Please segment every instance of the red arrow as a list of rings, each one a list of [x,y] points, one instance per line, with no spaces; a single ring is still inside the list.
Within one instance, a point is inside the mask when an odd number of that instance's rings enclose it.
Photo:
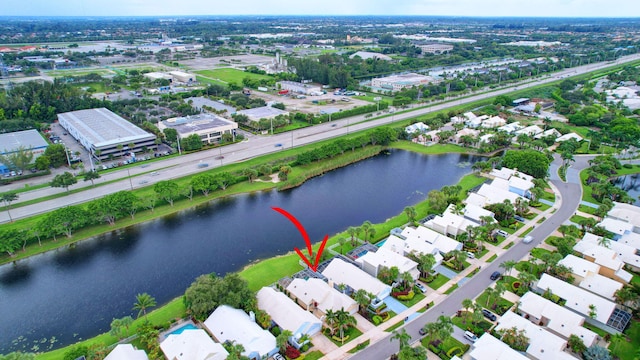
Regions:
[[[310,239],[304,227],[293,215],[282,209],[277,207],[272,207],[272,209],[278,212],[284,216],[295,225],[298,230],[301,234],[306,243],[308,253],[310,258],[313,254],[312,249],[312,244]],[[328,239],[328,235],[325,235],[324,239],[323,239],[317,253],[313,265],[311,262],[302,252],[299,248],[295,247],[294,249],[304,262],[315,272],[317,271],[318,264],[325,246]]]

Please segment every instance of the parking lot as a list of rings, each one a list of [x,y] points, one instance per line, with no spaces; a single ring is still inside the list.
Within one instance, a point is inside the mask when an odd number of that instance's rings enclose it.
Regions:
[[[307,96],[304,98],[296,98],[296,94],[285,96],[278,95],[274,93],[269,92],[253,91],[251,96],[262,98],[267,102],[276,102],[283,103],[288,111],[294,111],[317,114],[326,113],[332,113],[350,109],[365,105],[370,105],[371,103],[367,101],[357,99],[351,96],[335,95],[329,91],[325,94],[317,96]],[[343,101],[343,98],[350,100],[348,101]],[[314,103],[316,100],[318,104]]]

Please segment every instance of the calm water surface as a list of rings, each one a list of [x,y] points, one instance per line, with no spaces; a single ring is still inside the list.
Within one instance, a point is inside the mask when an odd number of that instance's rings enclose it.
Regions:
[[[381,155],[312,179],[298,188],[283,192],[272,191],[226,198],[177,214],[84,241],[71,248],[61,249],[0,267],[0,354],[14,350],[43,351],[88,338],[109,330],[112,319],[135,314],[132,309],[137,293],[148,292],[161,304],[181,295],[198,275],[215,272],[221,274],[238,270],[253,261],[289,252],[294,246],[303,247],[304,243],[296,229],[281,215],[270,209],[274,206],[283,208],[297,217],[306,228],[313,241],[319,241],[326,234],[331,235],[367,220],[378,223],[402,212],[403,208],[423,200],[428,192],[455,183],[471,170],[470,165],[481,158],[458,154],[424,155],[401,151],[394,151],[387,155]]]

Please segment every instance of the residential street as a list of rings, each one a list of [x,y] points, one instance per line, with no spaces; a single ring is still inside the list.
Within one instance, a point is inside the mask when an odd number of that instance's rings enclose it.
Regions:
[[[498,266],[503,262],[509,260],[518,261],[530,252],[532,248],[538,245],[574,214],[581,200],[582,192],[579,180],[579,172],[588,166],[588,160],[595,156],[576,156],[576,160],[567,173],[568,183],[559,180],[556,169],[561,165],[561,159],[557,155],[550,169],[550,179],[556,191],[556,204],[546,212],[550,213],[554,208],[558,209],[551,215],[546,215],[548,220],[536,225],[534,230],[529,233],[535,240],[529,244],[523,244],[518,237],[518,242],[459,288],[449,295],[445,299],[423,314],[410,322],[404,328],[412,337],[412,343],[419,340],[418,330],[427,323],[436,321],[440,315],[451,316],[462,307],[462,300],[467,298],[474,299],[494,282],[489,277],[492,272],[503,270]],[[386,359],[398,350],[398,343],[390,341],[391,333],[384,338],[352,356],[351,359]],[[523,228],[515,234],[521,233],[525,229]],[[531,221],[535,225],[535,220]]]
[[[207,163],[211,168],[234,162],[239,162],[259,156],[296,146],[304,145],[350,133],[434,112],[455,106],[511,92],[516,89],[526,88],[610,66],[612,64],[603,62],[573,68],[556,73],[552,76],[536,80],[528,83],[511,86],[498,90],[421,108],[403,113],[387,115],[381,118],[369,121],[362,115],[335,121],[330,123],[271,136],[252,136],[247,141],[227,146],[221,149],[213,149],[186,155],[131,168],[118,170],[102,176],[96,183],[115,181],[112,183],[51,200],[11,209],[12,219],[24,218],[51,211],[57,208],[81,203],[119,191],[148,186],[162,180],[168,180],[203,171],[208,168],[198,168],[198,163]],[[47,187],[33,191],[20,193],[19,198],[14,204],[65,192],[65,189]],[[3,192],[18,188],[24,188],[29,181],[16,183],[2,187]],[[615,63],[622,63],[640,59],[640,53],[619,58]],[[72,185],[71,189],[90,187],[92,183],[80,181],[77,185]],[[0,223],[9,222],[9,215],[4,210],[0,215]],[[221,160],[214,159],[220,155],[225,157]]]

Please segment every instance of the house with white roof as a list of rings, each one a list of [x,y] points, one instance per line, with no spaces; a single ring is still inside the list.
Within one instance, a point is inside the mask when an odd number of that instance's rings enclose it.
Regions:
[[[118,344],[105,358],[104,360],[148,360],[148,356],[144,350],[139,350],[135,348],[130,344]]]
[[[229,354],[220,343],[214,342],[204,329],[187,329],[179,334],[171,334],[167,336],[165,340],[160,343],[160,347],[167,359],[172,360],[225,360]]]
[[[477,193],[469,193],[467,197],[464,201],[465,205],[473,205],[482,208],[485,206],[489,204],[486,197]]]
[[[501,316],[495,329],[497,331],[509,329],[514,327],[525,332],[525,336],[529,339],[529,344],[525,352],[534,359],[545,360],[575,360],[575,357],[563,351],[567,345],[566,340],[548,331],[541,327],[536,325],[511,311],[507,311],[504,315]]]
[[[407,227],[402,231],[401,236],[405,238],[407,242],[408,240],[417,241],[423,241],[429,243],[439,250],[441,254],[445,254],[454,250],[462,250],[462,243],[459,242],[447,236],[441,234],[433,230],[423,226],[419,226],[415,228]]]
[[[208,317],[203,324],[208,332],[212,335],[215,340],[221,343],[228,341],[232,341],[243,346],[245,350],[242,354],[252,359],[264,359],[275,354],[278,350],[275,337],[268,331],[263,329],[243,311],[226,305],[221,305]]]
[[[306,310],[312,312],[317,318],[323,318],[328,310],[337,311],[342,309],[352,315],[358,311],[358,305],[353,299],[330,286],[324,281],[320,279],[314,278],[303,279],[295,277],[287,287],[286,290],[295,301]]]
[[[575,139],[577,141],[582,141],[583,139],[581,136],[575,133],[568,133],[566,134],[561,136],[556,139],[556,142],[562,142],[567,141],[571,139]]]
[[[405,256],[409,254],[430,254],[434,255],[435,263],[432,269],[434,269],[442,263],[443,257],[439,250],[434,245],[423,240],[422,239],[414,238],[405,239],[404,237],[399,237],[391,234],[380,248],[395,252],[398,254]]]
[[[509,191],[517,194],[521,196],[526,198],[530,198],[531,194],[530,190],[535,186],[532,181],[522,177],[516,176],[511,176],[508,181],[508,187]]]
[[[573,250],[582,254],[584,258],[614,271],[603,273],[603,269],[601,269],[601,274],[608,277],[616,279],[616,276],[625,282],[629,282],[625,279],[630,278],[630,274],[623,270],[620,262],[624,263],[636,271],[640,268],[640,256],[636,255],[637,250],[633,247],[625,244],[610,240],[608,242],[607,247],[599,245],[602,237],[589,233],[585,233],[582,240],[575,244]]]
[[[263,287],[258,292],[256,296],[259,308],[269,314],[272,320],[281,328],[291,331],[294,339],[298,339],[305,334],[310,337],[320,331],[322,327],[322,322],[309,312],[305,311],[286,295],[270,287]]]
[[[527,127],[526,127],[519,130],[515,131],[515,135],[517,136],[523,134],[525,134],[531,137],[533,137],[543,132],[543,129],[536,125],[532,125]]]
[[[361,265],[362,269],[370,275],[376,277],[378,276],[378,272],[384,267],[389,269],[393,267],[397,267],[399,271],[399,278],[395,280],[400,280],[400,275],[406,272],[410,274],[415,281],[419,278],[420,272],[417,268],[418,264],[414,261],[403,256],[393,251],[381,248],[376,252],[368,251],[365,255],[358,257],[355,261]]]
[[[528,357],[513,349],[506,344],[492,336],[490,333],[484,333],[476,342],[472,344],[472,350],[469,354],[472,360],[529,360]]]
[[[464,128],[466,129],[462,129],[455,134],[457,135],[454,135],[454,142],[458,144],[462,142],[461,140],[463,136],[469,136],[475,139],[479,136],[480,132],[479,130],[469,129],[471,128]]]
[[[536,139],[540,139],[545,138],[551,136],[554,138],[557,138],[563,135],[557,130],[553,128],[552,128],[538,134],[533,137]]]
[[[624,284],[623,283],[606,277],[597,273],[590,273],[577,285],[584,289],[592,292],[601,296],[609,299],[613,299],[616,292],[622,288]]]
[[[477,226],[478,224],[466,219],[462,216],[454,213],[451,211],[446,211],[441,215],[437,215],[430,220],[425,222],[424,226],[446,235],[456,237],[465,232],[468,226]]]
[[[412,134],[416,133],[419,134],[427,133],[429,130],[429,126],[425,124],[422,122],[418,122],[405,127],[405,132],[408,134]]]
[[[382,300],[391,294],[391,287],[383,283],[376,278],[368,274],[354,265],[350,264],[339,258],[334,258],[322,273],[329,281],[329,285],[334,287],[343,284],[348,286],[355,291],[362,289],[375,295],[380,300]]]
[[[618,220],[627,222],[633,225],[633,232],[640,233],[640,207],[638,207],[630,204],[615,202],[613,207],[608,213],[606,217]]]
[[[634,248],[638,250],[640,250],[640,234],[639,234],[635,232],[630,232],[632,233],[625,234],[621,237],[618,240],[619,243],[627,245]]]
[[[480,117],[472,117],[474,118],[469,118],[466,122],[465,120],[465,125],[470,128],[475,129],[481,126],[482,122],[484,119]]]
[[[488,119],[484,120],[481,125],[482,128],[497,128],[506,125],[506,120],[498,116],[493,116]]]
[[[597,340],[597,334],[583,326],[585,318],[578,314],[538,295],[530,291],[520,298],[520,303],[518,310],[528,320],[537,325],[542,326],[567,340],[572,335],[578,336],[588,348]]]
[[[564,306],[588,318],[591,311],[590,307],[592,304],[595,308],[595,320],[602,324],[607,324],[617,305],[613,302],[593,293],[570,284],[545,273],[537,283],[537,287],[541,293],[547,290],[567,301]]]
[[[617,240],[626,234],[633,232],[634,226],[633,224],[620,220],[612,218],[606,217],[598,224],[606,230],[614,234],[613,236],[613,240]]]
[[[479,224],[483,222],[481,218],[485,217],[489,217],[495,220],[495,214],[492,212],[483,208],[483,207],[473,204],[466,204],[463,210],[463,216],[468,219]]]
[[[485,199],[485,205],[500,203],[504,202],[504,200],[508,200],[515,204],[515,200],[520,197],[520,196],[515,193],[511,192],[506,189],[495,186],[493,184],[488,184],[484,183],[477,192],[477,194],[483,196]],[[507,186],[508,188],[508,182],[506,182]]]
[[[587,276],[591,273],[599,274],[600,270],[600,266],[595,263],[579,257],[570,254],[558,262],[558,265],[562,265],[567,267],[571,269],[573,277],[579,282],[583,280]]]
[[[492,134],[487,134],[480,136],[478,140],[479,140],[479,143],[489,143],[491,138],[492,138],[496,135]]]
[[[533,181],[533,177],[527,174],[521,172],[516,169],[512,169],[504,167],[498,169],[491,169],[490,175],[496,178],[507,180],[514,176],[520,178],[530,181]]]
[[[520,125],[519,122],[513,122],[500,127],[496,130],[505,132],[509,134],[513,134],[517,131],[524,128],[524,126]]]

